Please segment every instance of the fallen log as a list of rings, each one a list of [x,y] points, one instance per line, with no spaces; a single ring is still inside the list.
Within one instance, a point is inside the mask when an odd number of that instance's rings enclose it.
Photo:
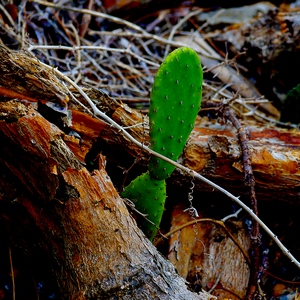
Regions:
[[[146,239],[133,220],[103,167],[90,173],[74,155],[63,141],[64,133],[40,115],[30,106],[14,100],[0,103],[0,134],[1,138],[0,157],[0,221],[10,236],[11,241],[27,252],[34,252],[36,247],[50,259],[54,278],[61,294],[61,299],[181,299],[208,299],[207,296],[194,294],[188,290],[183,279],[177,275],[173,266],[159,254],[153,245]]]

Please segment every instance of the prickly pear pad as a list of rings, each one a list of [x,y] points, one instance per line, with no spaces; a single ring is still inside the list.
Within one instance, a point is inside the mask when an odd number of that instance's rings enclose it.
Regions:
[[[156,180],[150,177],[149,172],[147,172],[134,179],[124,190],[121,195],[123,198],[127,198],[133,201],[137,210],[142,213],[146,214],[146,218],[155,224],[155,226],[145,219],[141,218],[141,222],[139,224],[146,236],[151,240],[153,239],[157,232],[157,228],[160,224],[164,208],[166,197],[166,187],[165,180]]]
[[[192,48],[183,47],[175,50],[168,55],[157,72],[151,93],[151,97],[149,113],[151,149],[175,161],[178,159],[193,128],[196,117],[201,105],[203,72],[198,54]],[[174,170],[174,166],[152,155],[148,167],[151,177],[161,180],[169,177]]]

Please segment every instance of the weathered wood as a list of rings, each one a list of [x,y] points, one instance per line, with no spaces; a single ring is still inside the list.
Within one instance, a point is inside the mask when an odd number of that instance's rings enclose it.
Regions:
[[[66,106],[69,100],[66,87],[61,82],[55,75],[54,72],[50,72],[34,57],[29,56],[29,54],[21,51],[12,51],[0,44],[1,69],[0,67],[0,86],[12,89],[14,91],[32,98],[57,102],[62,106]]]
[[[177,275],[173,266],[159,254],[153,245],[148,241],[137,227],[115,189],[104,168],[89,173],[73,154],[63,141],[64,133],[45,119],[32,108],[16,101],[0,102],[0,136],[1,140],[0,155],[0,218],[14,243],[23,246],[24,250],[29,251],[37,244],[51,258],[53,271],[62,299],[207,299],[202,296],[188,291],[182,278]]]
[[[196,219],[191,217],[190,212],[184,212],[185,207],[181,202],[172,210],[171,231],[181,228],[181,230],[176,231],[170,236],[169,243],[168,259],[173,263],[182,277],[187,279],[196,287],[202,287],[206,290],[212,289],[212,294],[218,297],[218,299],[244,299],[247,291],[250,273],[249,259],[247,254],[250,248],[250,239],[248,234],[240,221],[227,222],[227,228],[222,222],[207,218],[207,219],[202,218]]]

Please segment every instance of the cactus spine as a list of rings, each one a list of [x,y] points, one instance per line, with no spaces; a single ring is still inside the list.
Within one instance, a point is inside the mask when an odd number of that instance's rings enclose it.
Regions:
[[[155,78],[151,93],[149,115],[151,149],[175,161],[178,159],[193,128],[196,117],[201,105],[203,73],[199,57],[194,50],[186,47],[182,47],[170,53],[160,67]],[[166,198],[165,179],[171,175],[175,168],[174,166],[155,156],[151,156],[148,167],[148,171],[135,179],[124,189],[122,196],[130,199],[135,202],[136,208],[141,212],[147,215],[147,217],[154,225],[145,220],[140,223],[141,228],[151,241],[154,237],[161,220],[164,208]]]

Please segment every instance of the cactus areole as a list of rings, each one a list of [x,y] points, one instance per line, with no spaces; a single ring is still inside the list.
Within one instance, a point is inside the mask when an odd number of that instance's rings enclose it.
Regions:
[[[149,113],[151,149],[175,161],[177,160],[183,149],[190,134],[194,127],[195,120],[200,108],[202,96],[202,83],[203,75],[202,68],[199,57],[193,49],[184,47],[175,50],[168,55],[160,67],[155,78],[150,97],[150,106]],[[174,166],[152,155],[148,167],[151,177],[161,180],[169,177],[174,170]]]

